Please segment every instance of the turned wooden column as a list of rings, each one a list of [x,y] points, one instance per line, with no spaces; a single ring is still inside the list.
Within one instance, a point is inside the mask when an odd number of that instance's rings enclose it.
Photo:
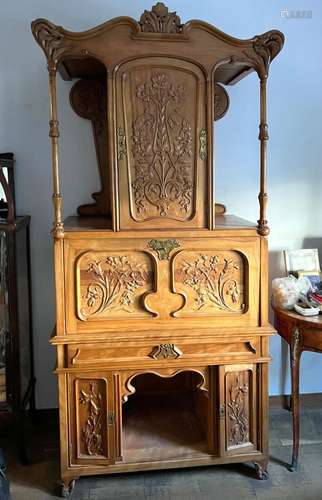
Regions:
[[[259,129],[260,151],[260,191],[258,196],[260,208],[260,214],[258,222],[258,233],[263,236],[267,236],[269,233],[269,229],[267,221],[267,214],[266,216],[268,198],[267,189],[267,143],[269,138],[268,133],[266,101],[266,89],[267,77],[260,77],[260,122]]]
[[[62,221],[61,207],[62,205],[62,197],[60,191],[59,166],[58,155],[58,144],[59,132],[57,114],[56,80],[56,64],[48,64],[49,80],[50,113],[49,130],[49,135],[51,139],[51,157],[53,181],[53,196],[52,196],[54,208],[54,216],[53,231],[54,237],[59,238],[63,236],[64,232],[64,227]]]

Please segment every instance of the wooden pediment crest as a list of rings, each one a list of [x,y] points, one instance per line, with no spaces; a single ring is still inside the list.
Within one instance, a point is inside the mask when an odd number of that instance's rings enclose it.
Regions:
[[[183,25],[181,24],[181,20],[179,16],[174,12],[169,12],[169,10],[162,2],[158,2],[157,4],[152,7],[151,11],[145,10],[140,19],[139,23],[142,32],[155,33],[165,33],[169,34],[178,33],[182,32]]]

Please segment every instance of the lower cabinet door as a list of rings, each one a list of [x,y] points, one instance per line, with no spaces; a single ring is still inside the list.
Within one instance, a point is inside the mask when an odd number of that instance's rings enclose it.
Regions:
[[[114,409],[113,386],[111,374],[99,373],[90,373],[86,374],[75,374],[69,375],[68,388],[69,442],[70,463],[84,465],[107,465],[113,463],[114,436]]]
[[[259,425],[257,411],[257,372],[255,363],[246,365],[226,365],[219,368],[220,403],[219,410],[220,432],[220,441],[221,455],[238,455],[251,452],[257,450],[257,426]]]

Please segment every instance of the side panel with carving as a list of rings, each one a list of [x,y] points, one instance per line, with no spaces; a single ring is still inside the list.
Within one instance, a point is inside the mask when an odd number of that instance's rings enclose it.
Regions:
[[[186,303],[184,308],[178,315],[182,316],[193,315],[206,315],[211,316],[221,314],[242,314],[246,312],[248,308],[248,295],[247,285],[248,267],[246,261],[240,252],[227,250],[223,251],[214,251],[206,250],[204,251],[183,251],[178,253],[174,260],[173,269],[175,288],[185,293],[186,299]]]
[[[238,365],[234,366],[226,366],[220,367],[221,401],[221,412],[224,417],[222,421],[222,431],[221,435],[223,439],[222,446],[222,450],[224,454],[245,453],[257,449],[257,435],[256,430],[257,426],[256,395],[256,365]]]
[[[143,222],[145,227],[175,227],[179,223],[191,227],[204,227],[205,219],[204,205],[206,200],[205,178],[207,154],[207,135],[205,127],[205,77],[198,67],[187,62],[155,57],[142,59],[123,64],[117,74],[117,86],[119,109],[123,110],[123,117],[119,112],[117,131],[124,130],[125,144],[123,140],[124,156],[119,154],[121,146],[117,139],[120,198],[121,228],[140,227]],[[202,152],[200,152],[200,140],[202,140]]]
[[[77,277],[77,314],[80,320],[101,320],[132,317],[142,317],[150,315],[140,305],[140,297],[152,287],[152,261],[145,252],[116,252],[88,251],[78,259],[76,267]]]
[[[71,375],[69,379],[69,401],[70,415],[71,451],[70,460],[71,464],[91,464],[95,465],[108,464],[112,461],[114,417],[113,406],[113,390],[110,376],[100,376],[97,374],[90,374],[86,375]]]

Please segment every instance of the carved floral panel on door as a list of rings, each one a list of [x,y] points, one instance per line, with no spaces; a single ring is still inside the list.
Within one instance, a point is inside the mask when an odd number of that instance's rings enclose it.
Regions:
[[[184,292],[186,297],[186,303],[183,309],[176,314],[177,316],[182,315],[193,315],[198,314],[202,315],[235,314],[242,314],[247,311],[246,271],[247,267],[241,253],[234,251],[204,251],[182,251],[174,258],[173,267],[173,272],[174,286],[176,291]]]
[[[88,251],[77,260],[77,281],[76,285],[77,295],[77,315],[82,320],[88,320],[133,318],[150,315],[143,307],[140,300],[143,294],[152,289],[153,279],[153,270],[151,258],[144,252],[128,252],[116,253],[95,251],[97,252]]]
[[[108,409],[107,408],[107,381],[104,379],[76,379],[74,383],[76,416],[76,429],[77,459],[93,459],[108,458],[109,454],[108,449],[107,422]]]
[[[226,449],[228,450],[252,445],[250,414],[252,414],[252,370],[245,370],[243,371],[230,371],[225,374],[225,389],[226,411]]]
[[[200,75],[184,69],[141,65],[125,70],[122,75],[122,92],[123,108],[128,157],[127,162],[131,218],[140,223],[155,218],[165,218],[180,221],[188,221],[194,217],[196,209],[196,164],[199,153],[197,140],[200,101]]]

